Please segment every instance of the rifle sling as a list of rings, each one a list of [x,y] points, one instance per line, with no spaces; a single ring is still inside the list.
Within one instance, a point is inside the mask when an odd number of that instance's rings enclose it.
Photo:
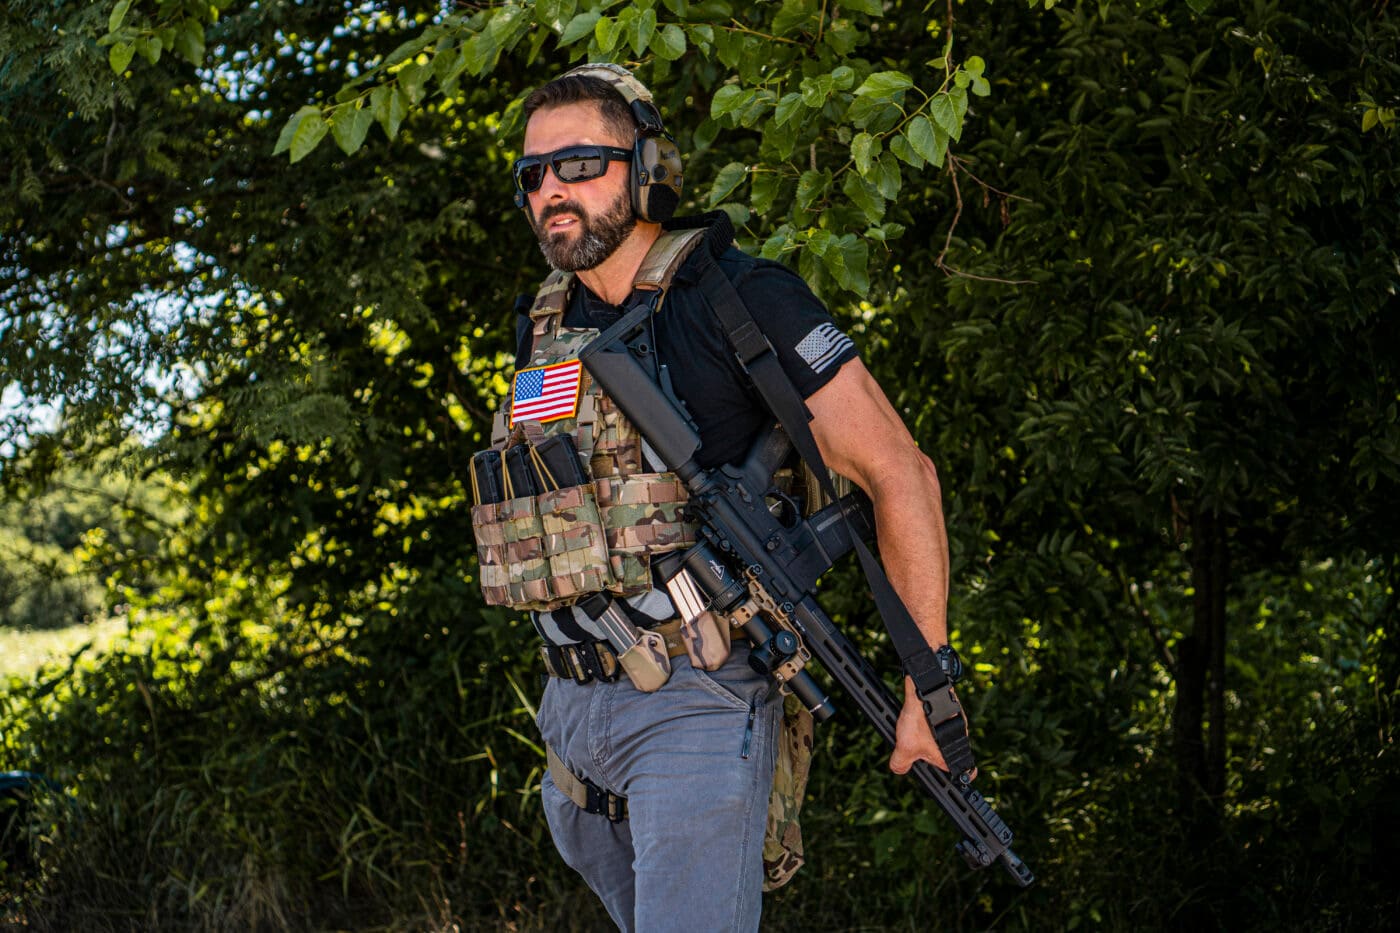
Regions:
[[[797,390],[784,371],[771,344],[751,316],[732,283],[712,257],[706,255],[699,283],[702,295],[720,321],[740,363],[802,457],[810,467],[831,500],[840,501],[809,425],[812,416]],[[876,558],[852,526],[850,536],[874,595],[877,607],[906,673],[912,678],[945,759],[954,774],[971,772],[973,759],[960,708],[944,690],[949,683],[935,655]]]

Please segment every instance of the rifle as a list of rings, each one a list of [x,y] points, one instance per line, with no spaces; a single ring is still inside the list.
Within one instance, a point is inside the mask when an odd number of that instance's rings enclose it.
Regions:
[[[607,330],[579,354],[583,364],[672,472],[688,487],[688,515],[699,524],[702,541],[668,566],[676,577],[688,577],[684,589],[699,585],[715,610],[744,626],[761,664],[812,711],[817,722],[829,718],[835,710],[802,665],[808,651],[853,700],[887,742],[893,745],[900,706],[886,685],[821,608],[812,593],[817,579],[855,541],[837,531],[842,503],[837,502],[808,519],[789,514],[782,521],[769,510],[771,471],[788,451],[781,427],[760,438],[744,464],[704,469],[694,459],[701,440],[682,403],[674,395],[664,366],[659,368],[657,381],[637,362],[624,339],[627,320]],[[948,815],[963,838],[954,847],[977,870],[999,861],[1021,887],[1031,884],[1035,877],[1010,848],[1014,834],[969,780],[953,781],[948,774],[920,760],[909,773]]]

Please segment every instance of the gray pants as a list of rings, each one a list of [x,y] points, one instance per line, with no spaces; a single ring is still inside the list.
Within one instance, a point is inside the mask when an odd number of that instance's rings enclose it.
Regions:
[[[614,684],[579,684],[551,678],[541,702],[537,721],[544,739],[574,773],[628,799],[629,819],[618,824],[580,809],[545,776],[543,783],[543,806],[551,834],[564,861],[583,876],[621,930],[645,933],[670,930],[757,930],[761,911],[762,849],[782,704],[767,680],[747,667],[748,648],[737,644],[728,662],[717,672],[695,671],[685,656],[674,658],[671,680],[656,693],[639,693],[625,676]]]

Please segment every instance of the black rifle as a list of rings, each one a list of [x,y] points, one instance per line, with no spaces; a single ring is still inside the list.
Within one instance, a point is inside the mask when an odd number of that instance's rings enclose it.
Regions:
[[[755,638],[757,650],[785,655],[791,644],[779,645],[783,632],[791,632],[856,703],[886,741],[894,745],[900,705],[885,684],[821,608],[812,593],[817,578],[835,559],[821,545],[832,536],[793,515],[782,521],[769,508],[771,469],[755,469],[754,463],[772,463],[772,440],[762,439],[746,465],[702,469],[694,460],[701,441],[681,402],[670,394],[664,367],[659,371],[661,387],[636,360],[616,325],[584,349],[579,356],[596,382],[612,398],[669,469],[686,484],[690,498],[686,509],[713,550],[700,561],[711,560],[716,550],[725,562],[740,569],[749,596],[778,635]],[[955,848],[973,868],[983,868],[998,860],[1022,887],[1033,882],[1033,874],[1010,849],[1013,834],[978,791],[921,760],[909,772],[952,819],[962,837]],[[831,716],[832,707],[804,670],[786,681],[819,721]],[[704,586],[708,596],[716,597],[721,586]],[[752,639],[767,628],[745,628]],[[703,584],[704,573],[691,574]]]

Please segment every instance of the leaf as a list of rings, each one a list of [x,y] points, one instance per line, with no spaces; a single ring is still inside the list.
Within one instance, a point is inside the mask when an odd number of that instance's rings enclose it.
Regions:
[[[800,110],[803,102],[803,94],[796,92],[787,93],[778,103],[775,112],[775,121],[778,126],[786,126]]]
[[[151,35],[138,38],[135,43],[136,51],[140,54],[152,65],[157,64],[164,48],[159,36]]]
[[[882,220],[886,207],[886,201],[880,194],[876,185],[857,174],[848,172],[843,187],[843,192],[866,216],[870,223],[877,224]]]
[[[310,113],[319,113],[318,108],[306,104],[292,115],[283,126],[273,151],[273,155],[280,154],[289,148],[302,120]]]
[[[774,16],[771,25],[772,33],[776,36],[783,36],[801,29],[812,21],[817,11],[815,4],[807,0],[784,0],[780,9]]]
[[[311,107],[312,112],[306,115],[299,123],[290,145],[290,162],[296,163],[313,151],[330,128],[328,123],[317,108]]]
[[[708,196],[709,207],[713,208],[726,200],[742,183],[747,175],[747,166],[738,162],[730,162],[718,174]]]
[[[669,61],[678,59],[686,52],[687,44],[684,30],[679,26],[673,23],[665,26],[658,34],[651,48],[658,58]]]
[[[173,41],[173,50],[190,64],[198,66],[203,63],[206,47],[204,30],[201,24],[193,18],[186,18],[182,23]]]
[[[873,164],[873,158],[878,152],[878,142],[870,133],[862,132],[856,135],[851,144],[852,157],[859,173],[863,176],[868,176]]]
[[[1367,132],[1374,128],[1379,122],[1379,114],[1376,108],[1368,108],[1363,114],[1361,124],[1362,131]]]
[[[594,33],[595,27],[602,15],[600,11],[593,10],[575,15],[568,23],[560,37],[559,42],[560,46],[565,46],[573,44]]]
[[[403,66],[397,73],[398,84],[407,96],[410,103],[415,105],[423,96],[425,83],[431,70],[426,66],[413,62]]]
[[[889,151],[899,159],[905,162],[915,169],[922,169],[925,163],[924,159],[914,147],[907,134],[901,133],[890,140]]]
[[[867,242],[853,234],[846,234],[834,242],[824,253],[822,259],[827,269],[842,287],[864,297],[869,290],[868,267],[868,254],[869,248]]]
[[[535,18],[537,22],[553,32],[559,32],[563,25],[563,18],[567,15],[566,6],[570,12],[575,5],[569,0],[537,0],[535,7]]]
[[[886,153],[879,157],[876,168],[876,185],[882,196],[889,200],[893,200],[898,196],[902,183],[902,175],[896,159],[893,155]]]
[[[712,98],[710,115],[712,119],[719,119],[737,110],[747,102],[747,92],[739,86],[734,84],[729,84],[720,88]]]
[[[770,260],[776,260],[791,247],[793,236],[793,231],[791,225],[783,224],[765,242],[760,251],[761,257]]]
[[[120,28],[131,6],[132,0],[119,0],[111,12],[109,18],[108,33],[116,32]]]
[[[829,171],[809,170],[803,172],[799,179],[796,198],[798,206],[803,209],[811,209],[815,202],[824,195],[831,182],[831,175]]]
[[[965,71],[974,76],[982,76],[985,70],[985,61],[979,56],[974,55],[968,58],[964,63],[963,67]]]
[[[821,109],[832,92],[834,83],[830,75],[825,74],[804,79],[801,83],[801,96],[804,104],[814,110]]]
[[[630,24],[627,32],[629,43],[632,47],[636,55],[641,56],[649,45],[656,30],[657,22],[657,16],[654,9],[649,8],[642,11]]]
[[[948,135],[957,138],[958,120],[954,103],[946,92],[940,92],[934,96],[930,104],[930,113],[935,123]]]
[[[692,135],[692,148],[697,152],[706,151],[718,135],[720,128],[719,123],[711,118],[701,122]]]
[[[843,10],[847,11],[864,13],[869,16],[878,17],[883,16],[883,7],[882,0],[843,0],[841,6]]]
[[[830,231],[823,229],[817,229],[810,234],[805,245],[805,250],[817,256],[823,256],[835,241],[835,237]]]
[[[380,85],[371,92],[371,108],[375,120],[379,122],[387,137],[391,139],[395,136],[399,127],[407,112],[407,100],[402,91],[390,85]]]
[[[913,83],[909,76],[902,72],[894,71],[885,71],[871,74],[854,93],[858,96],[866,96],[882,99],[892,98],[896,94],[912,87]]]
[[[750,203],[755,213],[765,215],[771,210],[776,199],[781,190],[782,176],[774,171],[761,171],[753,174],[750,180]]]
[[[942,166],[948,143],[948,136],[935,127],[924,116],[920,115],[912,120],[906,132],[910,144],[918,155],[924,160],[937,166]]]
[[[621,32],[621,27],[617,20],[609,17],[603,17],[598,20],[594,28],[594,37],[600,51],[606,54],[611,52],[615,46]],[[629,7],[623,12],[625,13],[634,9]]]
[[[948,96],[954,108],[956,129],[948,134],[955,140],[960,140],[966,113],[968,108],[967,91],[963,88],[958,87],[949,91]]]
[[[373,122],[373,113],[357,101],[355,104],[336,108],[331,118],[331,129],[337,144],[346,155],[352,154],[362,146],[368,131]]]
[[[114,42],[109,50],[109,64],[115,74],[120,75],[127,70],[135,54],[135,49],[132,44],[123,42]]]
[[[824,33],[823,42],[838,56],[843,57],[849,54],[859,43],[863,33],[853,27],[849,21],[844,19],[833,20]]]

